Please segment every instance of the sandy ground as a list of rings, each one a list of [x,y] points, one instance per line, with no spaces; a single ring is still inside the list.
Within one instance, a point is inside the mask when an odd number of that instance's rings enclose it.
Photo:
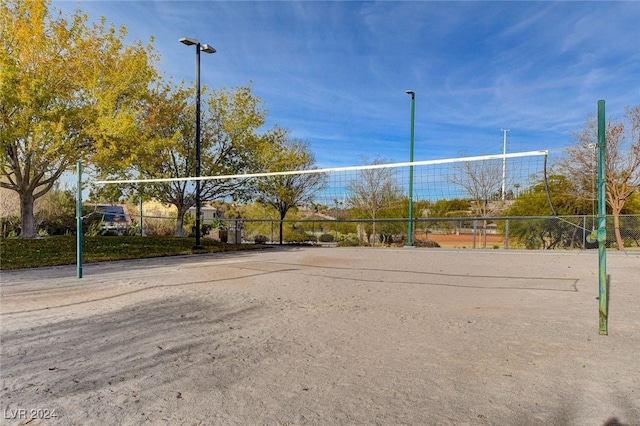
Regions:
[[[291,424],[566,425],[640,425],[640,255],[609,254],[608,269],[611,279],[608,336],[599,336],[597,252],[516,252],[468,250],[308,247],[85,265],[83,279],[76,279],[74,266],[1,273],[1,361],[0,424],[13,425],[174,425]]]

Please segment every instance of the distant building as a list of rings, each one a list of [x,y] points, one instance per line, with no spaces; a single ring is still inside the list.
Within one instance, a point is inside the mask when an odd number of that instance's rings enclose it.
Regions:
[[[206,205],[201,205],[201,219],[203,223],[211,223],[215,221],[224,219],[224,216],[222,212],[216,208]],[[188,209],[187,212],[195,217],[196,213],[196,209],[195,206]]]

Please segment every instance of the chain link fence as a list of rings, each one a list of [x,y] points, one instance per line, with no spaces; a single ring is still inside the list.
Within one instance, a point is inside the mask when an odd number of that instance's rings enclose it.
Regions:
[[[418,247],[468,248],[475,249],[518,249],[541,250],[564,249],[596,249],[598,245],[594,238],[598,225],[596,216],[588,215],[573,216],[501,217],[476,217],[420,218],[414,219],[414,245]],[[369,246],[373,245],[404,246],[407,241],[408,219],[376,219],[374,236],[372,219],[349,219],[339,217],[335,219],[318,217],[283,221],[283,239],[285,243],[328,243],[346,246]],[[280,221],[275,219],[235,219],[203,219],[203,236],[230,243],[274,243],[280,240]],[[176,219],[171,217],[143,216],[143,228],[139,226],[139,217],[132,215],[132,222],[128,227],[128,234],[134,235],[144,228],[143,235],[171,235],[175,229]],[[619,231],[625,249],[640,249],[640,215],[619,215]],[[617,249],[613,216],[606,216],[606,248]],[[188,219],[184,221],[186,234],[192,233],[194,220]]]
[[[505,217],[492,217],[424,218],[414,219],[414,246],[430,247],[493,249],[528,249],[532,250],[571,249],[595,249],[597,245],[593,238],[597,229],[597,220],[595,216],[582,215],[577,216]],[[314,242],[328,242],[343,245],[390,245],[401,246],[406,244],[408,219],[376,219],[376,235],[373,235],[373,220],[339,218],[335,220],[323,219],[284,220],[284,241],[291,243]],[[269,220],[245,219],[241,241],[252,242],[257,239],[261,241],[274,242],[279,240],[279,220]],[[621,236],[625,249],[640,249],[640,215],[621,215],[619,219]],[[606,216],[606,247],[617,248],[613,216]]]

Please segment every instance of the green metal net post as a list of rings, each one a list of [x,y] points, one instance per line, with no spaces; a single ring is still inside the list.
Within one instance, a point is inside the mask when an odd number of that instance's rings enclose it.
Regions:
[[[83,242],[82,233],[83,235],[82,225],[82,166],[81,162],[77,162],[77,187],[76,210],[76,215],[77,225],[76,232],[77,236],[76,240],[77,246],[76,248],[77,252],[77,278],[82,278],[82,259],[83,261],[82,252],[82,240]]]
[[[139,204],[139,208],[140,212],[139,217],[140,222],[139,225],[139,231],[141,238],[143,235],[143,201],[142,194],[140,194]]]
[[[598,224],[598,230],[597,234],[599,253],[599,335],[608,335],[608,314],[607,291],[606,254],[606,170],[605,166],[606,158],[606,139],[605,134],[606,130],[605,115],[605,100],[598,100],[598,140],[597,144],[598,152],[597,172]]]
[[[409,188],[408,211],[408,229],[407,233],[408,235],[407,246],[413,246],[414,227],[413,220],[413,183],[414,165],[409,165]],[[413,163],[414,159],[414,139],[415,117],[415,93],[410,90],[405,92],[411,96],[411,115],[410,138],[410,162]]]

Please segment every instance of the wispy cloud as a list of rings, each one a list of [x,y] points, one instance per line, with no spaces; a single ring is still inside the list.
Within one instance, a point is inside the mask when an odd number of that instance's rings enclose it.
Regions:
[[[416,158],[425,159],[499,150],[502,139],[501,128],[510,128],[514,147],[556,149],[571,142],[571,134],[595,108],[598,99],[606,99],[609,114],[621,115],[625,105],[640,105],[640,2],[518,2],[309,1],[132,1],[122,2],[97,1],[79,4],[95,19],[102,14],[117,24],[126,24],[132,37],[144,40],[153,35],[162,58],[161,69],[178,79],[193,80],[193,55],[176,41],[181,36],[192,36],[214,45],[219,53],[203,59],[203,83],[215,87],[251,84],[255,94],[263,99],[270,114],[269,121],[291,129],[294,134],[308,139],[322,165],[359,163],[361,154],[406,160],[410,99],[404,92],[407,88],[416,91]],[[53,5],[75,9],[76,2],[55,1]]]

